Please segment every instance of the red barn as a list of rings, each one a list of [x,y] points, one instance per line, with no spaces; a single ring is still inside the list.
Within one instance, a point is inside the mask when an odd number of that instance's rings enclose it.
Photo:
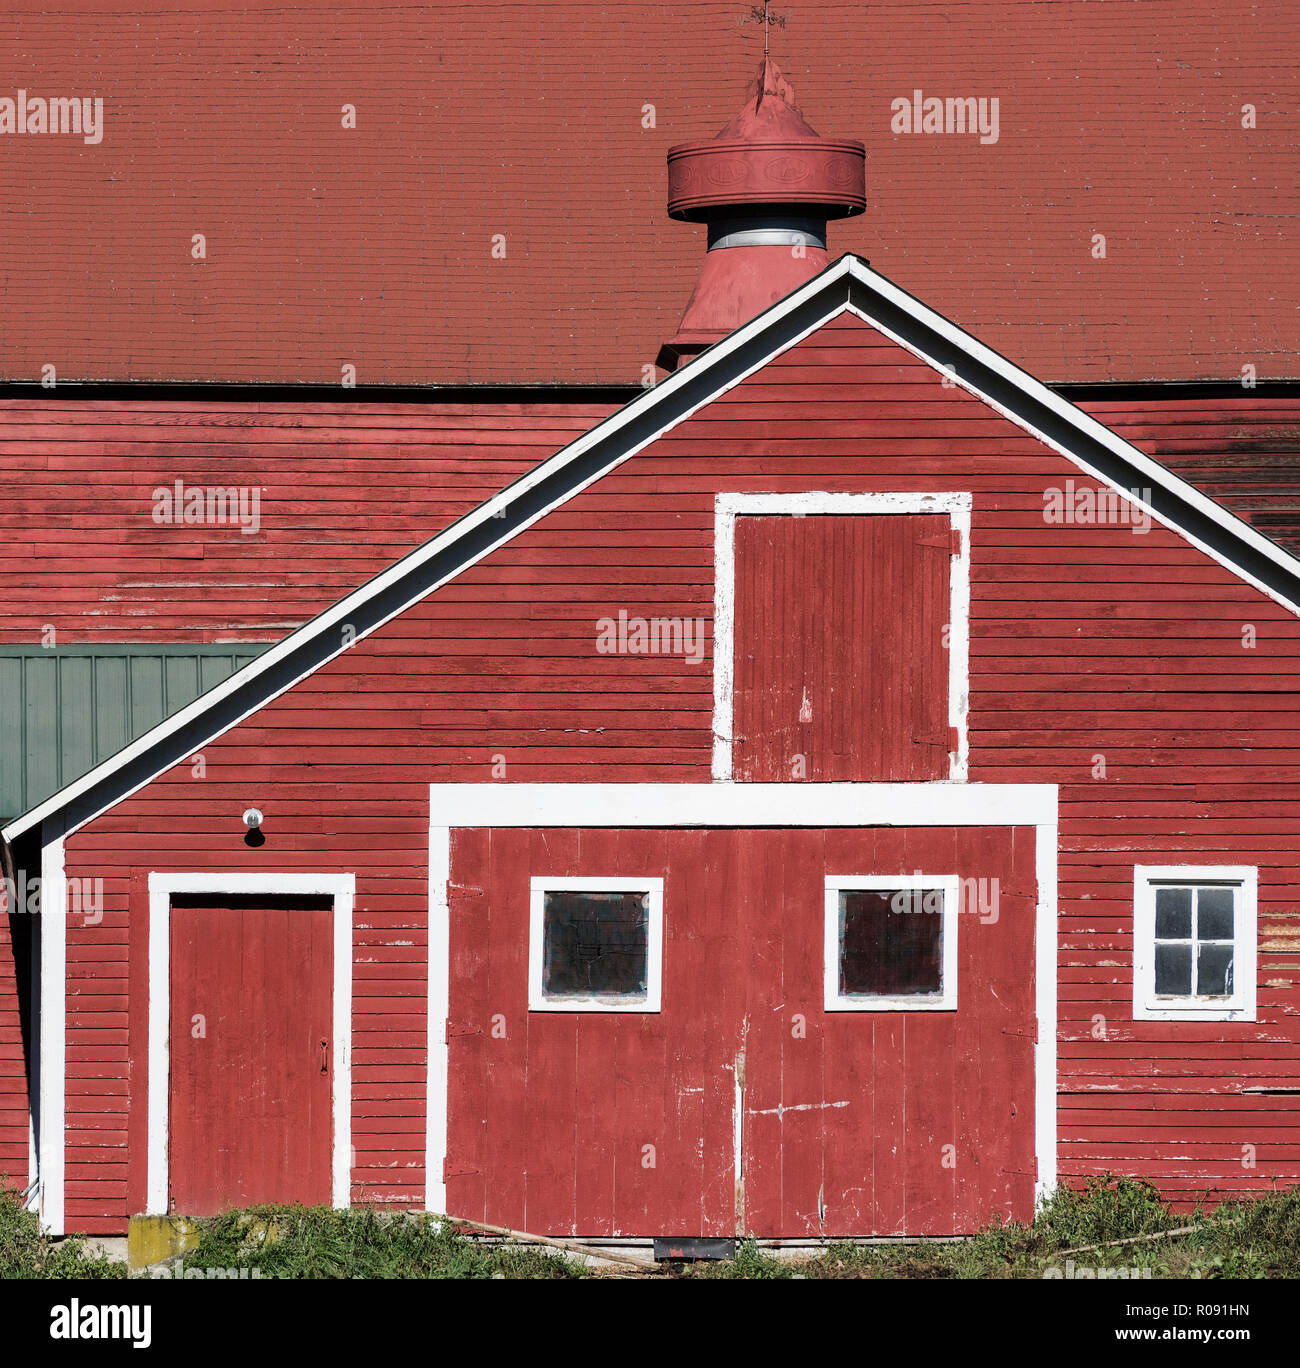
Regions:
[[[15,889],[40,878],[40,918],[10,900],[9,1030],[26,1036],[1,1082],[8,1152],[52,1230],[121,1231],[134,1213],[201,1214],[264,1200],[418,1207],[547,1235],[820,1238],[967,1233],[997,1214],[1024,1219],[1052,1184],[1108,1169],[1147,1177],[1180,1202],[1300,1181],[1294,753],[1300,563],[1286,543],[1285,497],[1229,458],[1299,411],[1276,394],[1074,404],[853,256],[827,255],[825,222],[863,210],[862,144],[817,137],[767,63],[748,104],[718,138],[670,152],[670,213],[708,226],[710,251],[681,325],[660,354],[669,378],[622,403],[184,404],[127,406],[136,464],[116,458],[117,400],[56,412],[38,400],[10,400],[2,424],[38,484],[83,423],[96,510],[92,543],[108,547],[98,600],[69,548],[47,531],[40,603],[8,587],[11,643],[52,622],[115,642],[125,620],[207,650],[303,616],[304,624],[211,679],[198,656],[188,696],[2,828]],[[307,507],[306,522],[253,538],[239,462],[275,442],[292,442],[281,498]],[[249,436],[213,463],[173,491],[152,462],[156,444],[233,424]],[[122,472],[154,497],[153,540],[129,523]],[[197,489],[201,551],[167,551]],[[276,586],[252,599],[222,588],[234,564]],[[66,660],[56,678],[21,677],[34,716],[40,687],[78,687]],[[312,440],[349,454],[326,473],[303,448]],[[88,689],[113,672],[88,655]]]

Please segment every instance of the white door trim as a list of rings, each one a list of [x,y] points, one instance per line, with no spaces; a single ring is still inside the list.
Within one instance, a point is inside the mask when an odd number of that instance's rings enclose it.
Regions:
[[[1035,1148],[1037,1160],[1036,1198],[1040,1200],[1055,1188],[1057,1169],[1057,785],[1034,784],[951,784],[943,781],[926,783],[652,784],[431,784],[430,791],[428,1050],[425,1210],[445,1215],[449,1093],[450,935],[449,891],[452,830],[489,828],[636,827],[773,827],[1034,826],[1037,892],[1034,943],[1037,1042],[1034,1053]]]
[[[965,782],[968,770],[968,731],[971,493],[967,492],[940,492],[838,493],[810,491],[797,493],[722,493],[715,495],[715,596],[713,640],[714,700],[712,776],[717,781],[731,781],[733,774],[735,631],[735,522],[739,515],[798,515],[946,514],[960,539],[950,565],[948,721],[958,734],[958,750],[950,755],[950,781]]]
[[[42,823],[40,912],[39,1069],[39,1109],[37,1146],[39,1153],[39,1208],[42,1227],[49,1234],[65,1234],[66,1013],[67,995],[66,969],[67,953],[67,885],[65,873],[64,814],[57,813]]]
[[[170,902],[173,894],[213,894],[321,895],[333,898],[333,960],[332,1009],[334,1064],[332,1098],[332,1203],[337,1209],[350,1206],[351,1148],[351,1057],[354,875],[348,874],[273,873],[149,873],[148,1046],[147,1116],[148,1124],[146,1215],[166,1215],[169,1203],[170,946]]]

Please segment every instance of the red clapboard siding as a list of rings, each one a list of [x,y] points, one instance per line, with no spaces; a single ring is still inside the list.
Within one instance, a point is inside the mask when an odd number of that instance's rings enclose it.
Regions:
[[[1006,428],[1005,441],[927,440],[928,415],[899,420],[914,432],[906,454],[879,442],[856,454],[822,428],[826,400],[878,415],[900,400],[863,382],[861,367],[814,368],[816,386],[805,388],[796,346],[492,556],[204,748],[206,778],[182,763],[68,838],[68,874],[104,877],[103,924],[69,929],[70,990],[132,1000],[107,1029],[69,1000],[69,1049],[109,1067],[132,1107],[126,1115],[96,1102],[70,1077],[70,1144],[129,1128],[129,1165],[78,1189],[68,1219],[94,1229],[117,1229],[143,1199],[142,1024],[147,900],[138,878],[149,869],[356,871],[356,961],[412,949],[423,963],[427,921],[427,784],[431,781],[708,781],[711,757],[711,661],[600,653],[598,619],[627,613],[713,616],[713,495],[723,491],[969,491],[972,496],[971,779],[983,782],[1047,782],[1061,785],[1061,965],[1070,971],[1059,1020],[1063,1106],[1096,1119],[1093,1129],[1072,1121],[1061,1170],[1072,1181],[1105,1169],[1151,1176],[1191,1201],[1199,1190],[1228,1196],[1299,1178],[1300,1117],[1277,1097],[1259,1107],[1254,1095],[1206,1085],[1203,1109],[1152,1112],[1148,1087],[1174,1059],[1203,1060],[1206,1079],[1239,1078],[1243,1086],[1287,1086],[1300,1018],[1295,832],[1300,828],[1300,789],[1278,733],[1300,681],[1300,621],[1167,529],[1045,524],[1044,491],[1083,478],[1071,463]],[[1131,1021],[1132,865],[1186,861],[1258,865],[1262,940],[1259,1022],[1207,1026]],[[411,1008],[355,1015],[353,1198],[413,1205],[423,1202],[422,978],[394,977],[374,990]],[[989,424],[990,409],[899,354],[910,398],[950,424]],[[852,354],[883,344],[859,321],[828,324],[812,341]],[[530,568],[585,566],[599,571],[561,604]],[[801,435],[774,452],[762,435],[773,403],[801,425]],[[266,846],[248,849],[238,814],[252,802],[266,812]],[[628,1079],[657,1058],[653,1042],[628,1042],[618,1065]],[[510,955],[510,935],[489,923],[476,955]],[[446,652],[468,619],[485,628],[471,654]],[[398,1114],[377,1115],[372,1091],[396,1065],[408,1080],[379,1090]],[[619,568],[690,570],[658,584]],[[510,1071],[484,1074],[483,1088],[520,1086]],[[502,594],[504,567],[514,566],[516,594]],[[1257,1168],[1242,1168],[1244,1144],[1257,1145]],[[1243,647],[1243,623],[1256,627],[1256,648]]]
[[[742,780],[923,780],[949,777],[948,657],[943,638],[949,610],[950,523],[945,515],[738,516],[735,527],[735,643],[734,776]]]
[[[59,641],[271,641],[293,628],[591,426],[610,406],[574,399],[528,403],[357,404],[75,400],[0,399],[0,457],[13,476],[13,495],[0,510],[0,641],[31,643],[51,624]],[[1253,400],[1243,398],[1091,402],[1087,409],[1284,544],[1300,550],[1300,531],[1292,516],[1300,399]],[[773,488],[805,488],[788,477],[789,455],[766,462],[752,439],[715,453],[712,467],[689,471],[644,457],[625,472],[618,494],[590,502],[577,530],[562,509],[524,546],[503,547],[496,572],[502,582],[530,587],[539,575],[599,578],[600,562],[586,538],[598,515],[617,528],[635,511],[643,536],[623,552],[626,566],[641,565],[648,586],[684,580],[712,526],[682,522],[682,511],[664,512],[681,492],[711,487],[719,471],[761,473]],[[996,475],[1008,450],[1035,451],[1035,444],[996,415],[955,407],[951,391],[930,399],[922,368],[904,362],[894,367],[911,382],[892,386],[869,373],[875,405],[865,409],[848,383],[799,382],[807,399],[818,401],[819,471],[853,479],[867,437],[905,452],[949,450],[965,455],[964,469]],[[259,530],[247,536],[237,526],[154,523],[155,489],[173,489],[177,478],[187,487],[259,489]],[[747,434],[798,453],[807,428],[762,373],[747,382]],[[1057,552],[1053,528],[1020,527],[1006,544],[1007,557],[1050,567]],[[452,642],[499,629],[468,604]],[[1127,529],[1097,529],[1098,546],[1123,546]],[[655,450],[672,453],[687,431],[667,434]],[[538,603],[543,615],[558,619],[571,604]],[[551,550],[562,545],[572,552],[556,565]],[[693,423],[714,421],[708,408]],[[1171,563],[1155,552],[1151,567]]]
[[[358,404],[76,400],[56,403],[10,398],[0,400],[0,455],[12,489],[0,509],[0,642],[38,642],[52,625],[59,645],[90,641],[273,641],[282,637],[589,428],[611,408],[597,403]],[[174,493],[177,480],[184,488],[257,490],[256,531],[247,535],[237,523],[161,523],[154,520],[158,489]]]

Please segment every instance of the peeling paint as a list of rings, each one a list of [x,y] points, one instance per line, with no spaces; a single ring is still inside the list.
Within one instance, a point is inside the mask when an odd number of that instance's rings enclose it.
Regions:
[[[743,1125],[745,1110],[745,1075],[747,1038],[749,1026],[749,1018],[747,1013],[742,1022],[740,1047],[735,1057],[733,1069],[735,1082],[734,1123],[734,1199],[735,1233],[742,1236],[745,1232],[745,1192],[743,1166]]]

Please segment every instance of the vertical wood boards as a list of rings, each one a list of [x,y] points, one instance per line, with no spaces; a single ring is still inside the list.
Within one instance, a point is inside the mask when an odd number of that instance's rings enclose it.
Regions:
[[[943,631],[949,615],[950,523],[939,514],[739,515],[735,529],[735,681],[733,771],[736,779],[779,782],[791,779],[880,781],[941,779],[949,777],[948,699],[949,664]]]
[[[1015,829],[755,830],[493,829],[455,832],[452,848],[452,1020],[448,1206],[451,1211],[546,1234],[819,1237],[886,1234],[939,1235],[973,1230],[993,1212],[1024,1220],[1032,1214],[1035,1167],[1033,1130],[1035,1009],[1032,958],[1036,890],[1032,833],[1017,842]],[[995,899],[996,919],[978,916],[978,896],[958,915],[959,990],[956,1012],[823,1010],[823,887],[827,875],[909,876],[917,870],[977,879]],[[544,876],[664,878],[664,1008],[658,1013],[526,1011],[529,880]],[[508,1029],[494,1036],[489,1021],[499,1013]]]
[[[177,897],[172,904],[171,928],[170,1208],[184,1215],[203,1216],[263,1202],[325,1204],[331,1197],[332,971],[332,909],[319,900],[226,897],[217,903]]]

